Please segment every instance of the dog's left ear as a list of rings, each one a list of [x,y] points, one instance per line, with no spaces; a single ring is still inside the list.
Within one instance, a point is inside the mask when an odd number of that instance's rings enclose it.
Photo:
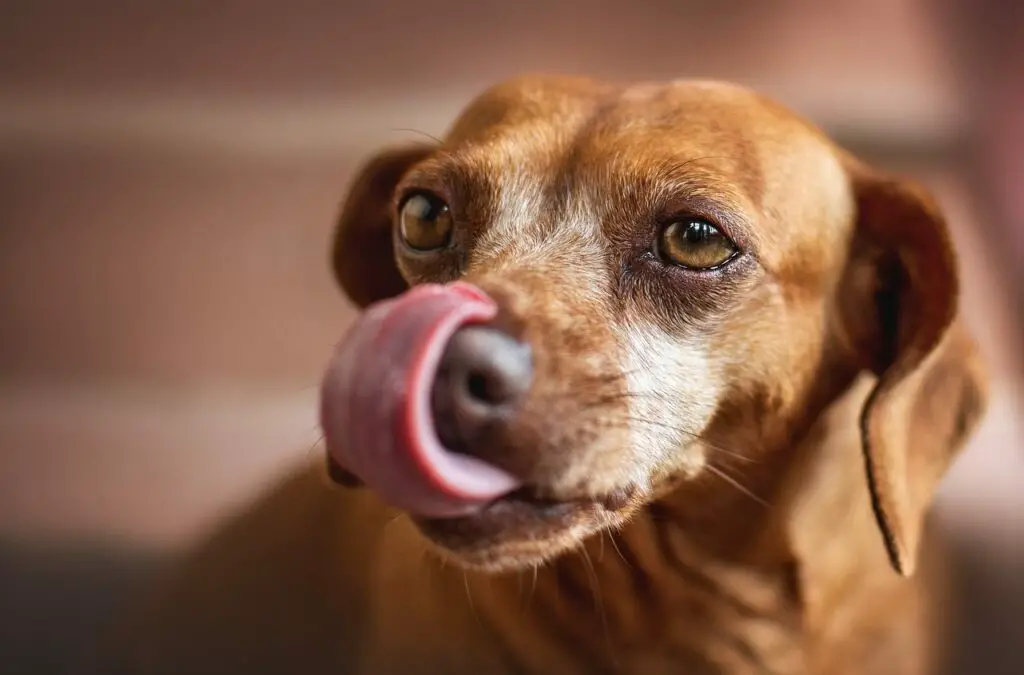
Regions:
[[[851,159],[848,165],[856,203],[857,221],[851,253],[840,291],[841,322],[862,360],[863,367],[876,373],[878,381],[863,407],[860,431],[873,508],[894,569],[907,577],[913,573],[924,523],[935,489],[982,415],[987,399],[985,376],[977,348],[957,317],[959,290],[957,263],[946,223],[930,194],[913,183],[884,176]]]

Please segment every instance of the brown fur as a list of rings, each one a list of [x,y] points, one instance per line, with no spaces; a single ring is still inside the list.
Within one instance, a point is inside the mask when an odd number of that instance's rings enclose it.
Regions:
[[[744,89],[705,81],[623,87],[577,78],[524,77],[496,86],[471,103],[440,145],[385,150],[360,172],[341,213],[333,259],[340,284],[359,305],[392,296],[410,284],[466,278],[497,298],[503,322],[535,348],[535,385],[514,424],[488,439],[488,459],[514,472],[560,506],[547,515],[419,523],[385,508],[368,490],[329,488],[320,467],[304,468],[195,551],[119,644],[117,659],[136,673],[644,673],[822,675],[923,674],[932,672],[940,641],[941,556],[925,525],[933,490],[984,410],[984,380],[973,344],[958,321],[956,262],[941,215],[921,189],[866,168],[792,113]],[[681,212],[717,223],[745,252],[724,268],[700,274],[664,265],[648,255],[658,223]],[[432,190],[449,203],[457,225],[451,250],[412,256],[391,243],[397,199],[408,189]]]

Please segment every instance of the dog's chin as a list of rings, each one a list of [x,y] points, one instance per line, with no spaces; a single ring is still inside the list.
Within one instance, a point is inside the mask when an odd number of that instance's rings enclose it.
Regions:
[[[535,567],[579,546],[583,540],[603,529],[614,527],[622,523],[632,509],[632,502],[621,503],[609,498],[589,498],[567,501],[538,500],[525,490],[499,499],[473,515],[450,519],[412,518],[413,523],[443,558],[466,569],[495,573]]]

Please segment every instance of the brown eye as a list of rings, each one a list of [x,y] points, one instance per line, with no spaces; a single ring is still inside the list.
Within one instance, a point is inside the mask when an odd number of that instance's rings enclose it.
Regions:
[[[438,197],[425,193],[416,193],[405,199],[400,206],[399,215],[399,226],[401,238],[410,248],[421,251],[429,251],[442,248],[450,242],[453,225],[452,218],[448,205]]]
[[[697,219],[686,219],[672,223],[661,232],[657,248],[659,256],[668,262],[690,269],[705,270],[721,266],[730,260],[738,253],[738,249],[734,243],[714,226],[705,221]]]

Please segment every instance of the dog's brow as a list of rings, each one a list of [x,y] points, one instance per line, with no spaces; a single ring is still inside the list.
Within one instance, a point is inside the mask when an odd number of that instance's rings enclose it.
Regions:
[[[494,207],[496,188],[496,178],[493,172],[479,166],[479,162],[466,162],[450,151],[444,151],[407,173],[399,187],[399,191],[413,187],[421,187],[440,191],[458,207],[463,208],[483,209],[489,213]]]
[[[642,219],[656,219],[685,215],[706,218],[720,225],[742,247],[756,249],[760,244],[762,237],[757,228],[757,212],[746,192],[722,171],[714,169],[710,157],[698,157],[691,160],[676,160],[623,167],[610,162],[599,169],[584,183],[594,186],[600,185],[606,195],[608,185],[613,185],[614,204],[609,207],[624,213],[631,213]],[[577,187],[585,182],[579,180]]]

